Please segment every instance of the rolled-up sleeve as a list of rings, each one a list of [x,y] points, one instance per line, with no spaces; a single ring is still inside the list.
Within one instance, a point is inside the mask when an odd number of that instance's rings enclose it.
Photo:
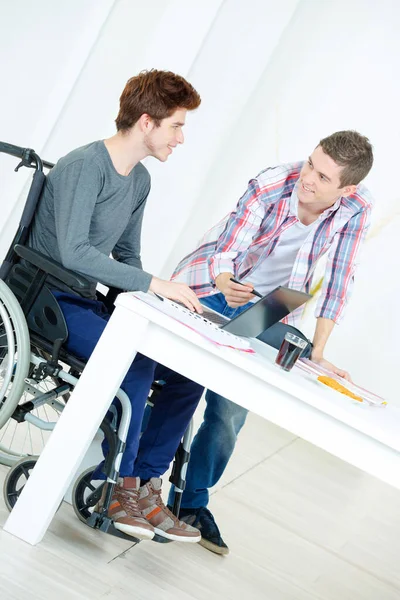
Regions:
[[[354,282],[354,275],[357,267],[361,247],[370,226],[371,208],[367,207],[353,216],[340,231],[336,233],[333,244],[330,250],[320,298],[317,304],[315,316],[331,319],[337,323],[342,319],[346,307],[350,298]]]

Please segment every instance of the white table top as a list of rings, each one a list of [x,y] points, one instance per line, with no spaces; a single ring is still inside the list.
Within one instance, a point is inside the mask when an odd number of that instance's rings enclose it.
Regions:
[[[216,346],[185,326],[140,301],[130,293],[119,295],[116,303],[140,314],[180,337],[192,342],[213,354],[228,361],[236,367],[282,391],[286,392],[300,401],[386,445],[395,450],[400,452],[400,409],[389,404],[383,407],[376,407],[355,401],[316,381],[316,378],[295,367],[291,372],[285,372],[274,364],[277,350],[255,339],[251,340],[251,346],[257,353],[251,354],[227,348]],[[263,399],[254,396],[250,410],[264,416],[262,408]],[[150,356],[155,353],[151,349],[152,340],[146,339],[138,350]]]

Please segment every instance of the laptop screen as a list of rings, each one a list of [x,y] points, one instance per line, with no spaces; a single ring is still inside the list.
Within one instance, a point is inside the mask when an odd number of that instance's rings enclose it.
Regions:
[[[303,304],[313,296],[303,292],[280,286],[229,321],[221,326],[221,328],[235,335],[246,337],[256,337]]]

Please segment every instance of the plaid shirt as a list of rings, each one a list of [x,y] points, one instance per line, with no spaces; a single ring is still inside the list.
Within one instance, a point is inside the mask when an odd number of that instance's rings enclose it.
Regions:
[[[304,162],[298,162],[266,169],[249,182],[248,189],[239,201],[235,211],[229,214],[206,233],[197,249],[185,257],[175,269],[171,279],[187,283],[200,298],[214,294],[219,291],[215,286],[215,279],[221,272],[231,272],[240,280],[246,279],[269,256],[279,242],[280,234],[298,221],[291,211],[291,200],[294,189]],[[315,315],[339,322],[350,297],[360,248],[369,227],[372,201],[369,191],[361,183],[354,194],[346,198],[342,197],[319,217],[318,222],[302,245],[295,260],[288,286],[294,289],[309,292],[316,263],[329,250],[328,260],[321,293]],[[303,306],[287,318],[288,322],[295,323],[303,311]]]

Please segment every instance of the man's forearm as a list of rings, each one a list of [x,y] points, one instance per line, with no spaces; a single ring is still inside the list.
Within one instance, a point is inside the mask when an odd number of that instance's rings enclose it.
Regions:
[[[318,317],[313,342],[313,349],[312,353],[314,357],[320,357],[322,358],[326,344],[333,329],[336,323],[331,319],[320,317]]]

